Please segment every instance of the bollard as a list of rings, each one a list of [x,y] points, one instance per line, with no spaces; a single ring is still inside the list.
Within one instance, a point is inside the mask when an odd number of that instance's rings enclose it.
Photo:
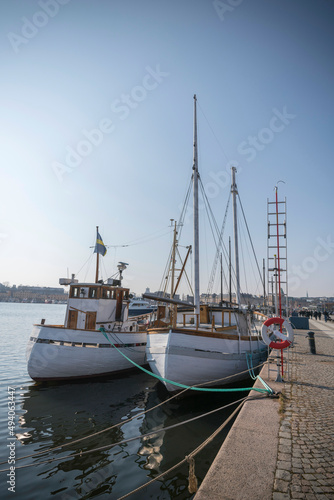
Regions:
[[[312,354],[316,354],[315,341],[314,336],[314,332],[308,332],[307,336],[309,343],[310,351]]]

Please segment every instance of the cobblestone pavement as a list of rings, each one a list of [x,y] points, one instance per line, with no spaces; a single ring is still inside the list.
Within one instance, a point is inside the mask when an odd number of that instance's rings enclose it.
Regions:
[[[296,330],[294,346],[290,351],[290,381],[284,382],[284,392],[285,396],[279,434],[278,458],[274,485],[273,500],[300,499],[334,500],[334,337],[334,325],[320,321],[317,326],[314,322],[310,322],[310,330]],[[306,333],[311,330],[315,332],[316,354],[311,354]],[[320,328],[325,328],[331,332],[331,336],[326,335]]]

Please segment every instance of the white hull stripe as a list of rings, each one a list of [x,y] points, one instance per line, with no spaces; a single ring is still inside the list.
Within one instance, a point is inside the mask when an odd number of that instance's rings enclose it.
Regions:
[[[71,342],[69,341],[49,339],[42,339],[35,337],[30,337],[30,341],[35,343],[50,344],[58,345],[62,346],[71,347],[80,347],[103,348],[126,348],[131,347],[146,346],[146,342],[144,343],[132,343],[112,344],[90,343]]]

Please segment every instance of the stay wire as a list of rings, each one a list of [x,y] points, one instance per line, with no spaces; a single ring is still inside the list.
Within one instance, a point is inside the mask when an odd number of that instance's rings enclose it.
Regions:
[[[253,244],[249,229],[245,215],[240,197],[238,194],[238,198],[239,202],[242,212],[246,227],[250,241],[253,253],[257,267],[261,281],[263,287],[264,285],[258,262]]]

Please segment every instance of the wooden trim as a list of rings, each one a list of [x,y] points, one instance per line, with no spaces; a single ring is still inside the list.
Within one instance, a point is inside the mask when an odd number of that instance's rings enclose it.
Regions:
[[[206,331],[197,330],[179,329],[176,328],[171,331],[174,333],[178,333],[188,335],[205,337],[232,340],[239,340],[239,338],[238,334],[233,335],[229,334],[219,333],[217,331],[211,332],[210,330]],[[148,329],[147,334],[153,334],[168,333],[172,328],[155,328],[153,329]],[[255,341],[259,340],[259,337],[255,336],[240,336],[240,340],[245,341]],[[231,329],[236,327],[227,327]]]

